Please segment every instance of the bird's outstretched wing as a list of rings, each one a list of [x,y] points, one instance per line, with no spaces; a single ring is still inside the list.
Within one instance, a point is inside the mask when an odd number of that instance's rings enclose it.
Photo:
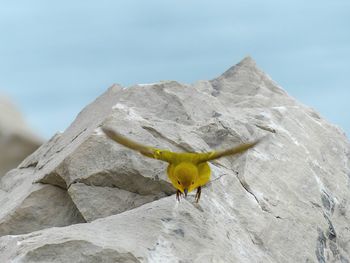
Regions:
[[[237,154],[241,153],[255,146],[259,143],[264,139],[264,137],[262,138],[252,142],[246,143],[241,144],[237,146],[226,150],[218,151],[214,151],[203,153],[198,153],[198,161],[199,163],[209,161],[211,161],[225,156]]]
[[[107,127],[102,127],[103,132],[111,139],[120,144],[128,148],[136,151],[148,157],[165,161],[169,162],[168,161],[168,160],[171,156],[171,152],[166,150],[163,150],[144,145],[134,141],[122,135],[111,128]]]
[[[148,157],[164,161],[171,163],[174,163],[187,160],[192,162],[199,163],[210,161],[226,156],[231,155],[238,154],[243,152],[253,147],[262,141],[265,137],[252,142],[246,143],[241,144],[237,146],[226,150],[218,151],[214,151],[203,153],[175,153],[167,150],[163,150],[141,144],[130,139],[122,135],[111,128],[107,127],[102,127],[103,132],[111,139],[120,144],[128,148],[136,151]]]

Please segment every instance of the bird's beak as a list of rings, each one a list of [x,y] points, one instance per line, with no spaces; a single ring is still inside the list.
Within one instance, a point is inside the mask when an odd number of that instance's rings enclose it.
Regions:
[[[188,191],[188,189],[186,187],[184,190],[185,197],[187,197]]]

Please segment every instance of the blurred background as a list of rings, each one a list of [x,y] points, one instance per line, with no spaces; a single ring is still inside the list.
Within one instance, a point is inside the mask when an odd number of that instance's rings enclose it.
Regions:
[[[331,1],[320,0],[314,1],[243,0],[189,1],[180,0],[116,1],[110,0],[90,1],[72,1],[18,0],[8,1],[0,0],[0,94],[9,98],[24,116],[32,131],[43,139],[48,139],[57,131],[63,131],[74,119],[80,110],[114,83],[126,86],[138,83],[149,83],[161,80],[175,80],[186,83],[216,77],[248,55],[252,56],[260,68],[266,72],[290,94],[300,101],[314,108],[331,122],[340,126],[349,136],[350,128],[350,86],[350,1],[341,0]]]

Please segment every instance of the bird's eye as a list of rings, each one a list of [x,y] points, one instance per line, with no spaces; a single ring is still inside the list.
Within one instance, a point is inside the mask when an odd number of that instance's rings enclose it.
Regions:
[[[179,185],[180,183],[180,181],[176,181],[178,182]]]
[[[194,182],[194,180],[192,183],[193,186]]]

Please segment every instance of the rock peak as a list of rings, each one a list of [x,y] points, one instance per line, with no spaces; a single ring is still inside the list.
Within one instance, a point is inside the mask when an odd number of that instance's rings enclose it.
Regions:
[[[244,66],[251,66],[256,67],[256,63],[254,59],[250,56],[247,56],[241,60],[237,65]]]
[[[216,97],[222,95],[232,103],[234,103],[238,96],[254,96],[258,94],[265,94],[265,101],[254,101],[249,103],[254,103],[258,102],[260,106],[275,105],[282,102],[285,105],[289,105],[294,104],[293,100],[288,96],[287,97],[285,91],[278,86],[265,72],[258,68],[253,58],[249,56],[247,56],[237,64],[231,67],[218,77],[210,81],[214,90],[211,94]],[[278,100],[276,97],[272,98],[273,94],[279,97]],[[237,104],[242,99],[238,99]]]
[[[231,67],[222,74],[219,78],[231,78],[237,71],[241,69],[245,69],[251,71],[259,71],[259,69],[258,69],[255,61],[252,57],[248,56],[247,56],[237,64]]]

